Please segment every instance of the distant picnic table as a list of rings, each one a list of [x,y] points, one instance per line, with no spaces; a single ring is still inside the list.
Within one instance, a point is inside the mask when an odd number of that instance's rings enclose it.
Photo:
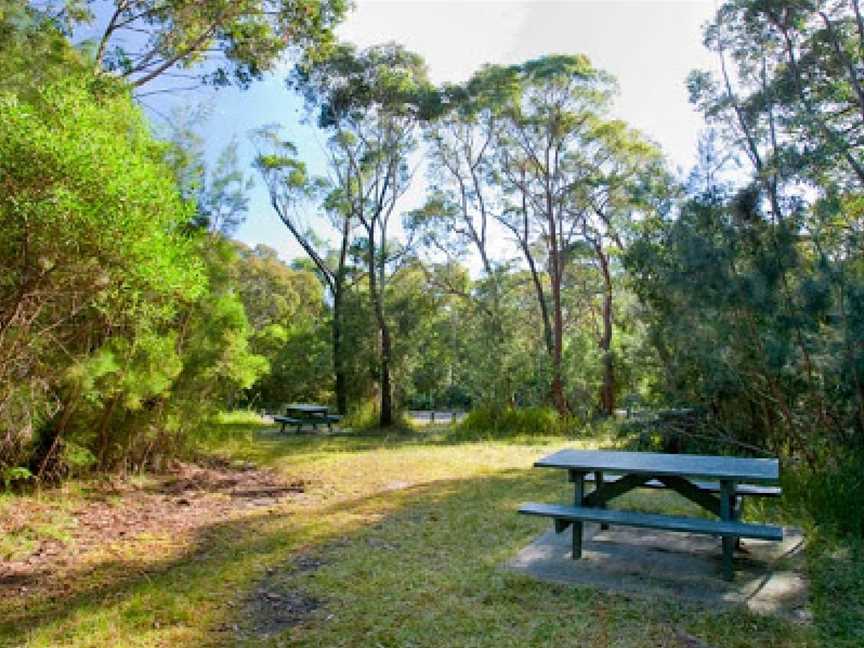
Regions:
[[[739,520],[743,496],[776,497],[781,494],[780,488],[774,485],[779,479],[779,463],[777,459],[767,459],[679,454],[564,449],[537,461],[533,466],[566,470],[574,488],[574,505],[527,503],[520,506],[519,513],[553,518],[556,532],[561,533],[572,525],[572,558],[577,561],[582,555],[583,522],[600,523],[603,530],[610,524],[721,536],[723,551],[723,577],[730,581],[733,577],[733,551],[740,538],[752,538],[775,541],[783,540],[783,528],[761,524],[744,523]],[[720,518],[716,520],[607,509],[606,503],[636,488],[669,488]],[[585,491],[586,482],[595,486],[589,494]]]
[[[315,431],[318,425],[326,425],[331,432],[332,430],[332,425],[342,419],[340,416],[329,414],[329,408],[325,405],[306,403],[295,403],[286,406],[286,415],[282,416],[278,415],[273,417],[275,421],[281,424],[281,431],[283,434],[288,426],[296,427],[296,431],[298,434],[304,425],[311,425]]]

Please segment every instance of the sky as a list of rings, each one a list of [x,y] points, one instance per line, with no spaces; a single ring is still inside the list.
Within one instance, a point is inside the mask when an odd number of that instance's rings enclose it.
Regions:
[[[711,18],[715,8],[713,0],[585,0],[521,2],[496,0],[355,0],[356,8],[337,32],[341,38],[363,47],[394,40],[425,57],[433,82],[462,82],[485,63],[515,64],[546,54],[586,54],[595,66],[616,76],[620,92],[614,104],[614,113],[660,145],[674,167],[689,170],[695,159],[696,141],[704,122],[687,101],[685,78],[692,69],[713,67],[713,60],[702,44],[702,25]],[[255,152],[249,140],[249,131],[269,123],[281,123],[313,173],[324,173],[322,149],[324,137],[302,121],[302,103],[284,88],[284,70],[267,78],[244,92],[232,89],[202,92],[189,101],[212,105],[211,116],[200,126],[212,157],[234,138],[240,143],[241,161],[250,164]],[[258,178],[251,194],[249,217],[235,236],[251,246],[262,242],[276,249],[286,261],[302,253],[272,209],[264,185]],[[406,210],[419,205],[426,186],[421,176],[400,206]],[[157,122],[164,102],[144,98]]]

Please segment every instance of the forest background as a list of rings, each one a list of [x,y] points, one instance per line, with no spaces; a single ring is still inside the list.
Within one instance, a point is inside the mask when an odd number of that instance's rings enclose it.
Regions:
[[[358,48],[338,41],[333,32],[349,8],[339,0],[279,2],[117,2],[108,13],[84,2],[28,3],[3,0],[0,16],[0,467],[6,484],[60,480],[74,472],[156,469],[206,438],[215,413],[237,407],[275,411],[291,400],[328,401],[353,429],[400,426],[400,411],[414,406],[471,409],[464,429],[498,435],[551,429],[584,435],[625,408],[687,411],[685,426],[645,436],[645,447],[779,455],[801,483],[799,502],[842,531],[861,535],[862,445],[864,430],[864,284],[861,249],[864,22],[857,2],[732,1],[723,3],[703,32],[716,69],[689,73],[686,89],[705,121],[694,169],[679,174],[649,137],[612,115],[616,81],[581,55],[549,55],[510,65],[487,65],[460,83],[432,83],[422,57],[395,43]],[[181,85],[247,88],[278,69],[303,106],[302,118],[320,128],[324,172],[311,169],[284,125],[262,124],[250,138],[257,154],[251,169],[240,164],[236,143],[209,160],[194,112],[176,113],[156,128],[139,106],[149,92],[178,92]],[[248,214],[250,180],[265,188],[273,210],[304,254],[288,264],[266,245],[250,248],[230,238]],[[426,185],[422,204],[404,211],[399,200],[418,182],[418,155]]]

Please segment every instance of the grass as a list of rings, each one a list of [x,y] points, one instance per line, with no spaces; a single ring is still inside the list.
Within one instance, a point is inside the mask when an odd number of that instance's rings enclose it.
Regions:
[[[548,525],[513,513],[520,501],[545,498],[562,488],[561,475],[529,469],[534,459],[564,445],[593,445],[597,441],[519,436],[503,441],[471,440],[444,427],[413,434],[281,437],[265,432],[254,434],[253,422],[228,419],[221,424],[232,428],[214,435],[227,458],[270,467],[291,478],[306,480],[306,493],[275,507],[215,521],[188,540],[158,534],[119,541],[58,576],[69,589],[61,597],[21,600],[0,597],[0,646],[404,646],[707,646],[711,647],[861,645],[863,628],[864,557],[861,550],[820,540],[808,554],[815,620],[810,626],[752,614],[743,609],[713,609],[677,601],[648,600],[583,588],[552,585],[502,571],[499,567]],[[671,508],[686,507],[662,492],[631,496],[630,506],[645,505],[644,497],[658,497]],[[304,611],[295,618],[266,603],[274,597]],[[0,515],[16,505],[0,500]]]
[[[39,496],[23,498],[7,493],[0,495],[0,519],[3,523],[0,529],[0,561],[13,561],[25,558],[44,540],[70,546],[74,543],[71,532],[78,523],[71,512],[78,499],[78,489],[73,483],[63,489],[60,497],[55,494],[48,498]]]

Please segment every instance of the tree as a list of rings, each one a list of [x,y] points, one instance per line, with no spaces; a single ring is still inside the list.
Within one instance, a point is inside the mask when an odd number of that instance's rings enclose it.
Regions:
[[[81,75],[87,67],[87,63],[70,44],[55,20],[36,9],[33,4],[22,0],[1,0],[0,5],[0,92],[11,92],[22,98],[32,98],[38,89],[51,82],[57,82],[71,75]]]
[[[318,111],[318,125],[331,133],[328,148],[340,209],[363,230],[364,238],[361,244],[366,262],[369,297],[375,317],[379,340],[379,359],[380,423],[385,428],[393,423],[391,372],[392,341],[385,302],[388,267],[401,253],[388,238],[390,225],[398,200],[408,188],[412,175],[408,159],[416,144],[416,131],[419,123],[434,107],[434,97],[422,58],[391,43],[358,52],[353,46],[340,46],[324,63],[311,67],[301,66],[296,69],[292,82],[305,94],[310,111]]]
[[[263,245],[252,248],[234,241],[239,257],[231,269],[232,281],[244,306],[253,333],[250,342],[254,352],[268,359],[270,372],[258,380],[242,397],[249,406],[264,407],[271,411],[279,411],[287,401],[317,401],[330,396],[329,379],[332,375],[332,351],[329,341],[331,314],[327,306],[318,273],[302,268],[290,266],[280,260],[275,250]]]
[[[692,99],[717,134],[703,145],[700,166],[678,211],[645,219],[638,239],[627,256],[640,296],[650,308],[652,338],[664,368],[663,391],[669,400],[704,403],[723,439],[802,458],[813,467],[835,464],[861,448],[864,425],[864,359],[860,352],[864,331],[858,314],[862,297],[860,204],[862,103],[858,88],[864,31],[858,3],[737,0],[723,3],[705,33],[706,44],[718,55],[719,73],[693,72],[688,79]],[[731,153],[748,164],[744,175],[723,177],[722,163]]]
[[[220,86],[233,83],[245,88],[277,65],[286,51],[300,51],[311,57],[321,55],[332,43],[334,27],[341,21],[349,5],[343,0],[208,0],[204,1],[128,0],[113,0],[111,9],[93,12],[90,2],[83,0],[48,2],[44,12],[55,17],[68,33],[73,33],[77,25],[98,23],[97,35],[92,43],[94,62],[97,67],[119,75],[137,88],[162,77]]]
[[[275,128],[263,128],[255,136],[260,149],[255,164],[268,189],[272,207],[311,260],[333,300],[332,325],[332,354],[337,408],[340,413],[346,413],[348,406],[347,378],[345,366],[346,349],[344,342],[343,310],[350,272],[349,250],[352,244],[356,222],[349,206],[344,204],[341,187],[332,185],[326,178],[308,178],[306,166],[297,156],[297,151],[293,144],[282,139]],[[320,242],[305,220],[306,212],[320,205],[330,219],[330,224],[339,234],[339,248],[334,256],[321,249]]]
[[[475,78],[466,87],[446,86],[441,89],[442,113],[423,125],[433,189],[424,206],[408,215],[408,228],[431,254],[426,280],[436,282],[439,289],[474,303],[477,315],[485,321],[486,334],[477,340],[485,350],[479,357],[489,387],[482,390],[479,399],[499,404],[511,398],[510,372],[504,352],[506,344],[501,302],[502,276],[507,270],[507,260],[493,257],[495,213],[502,208],[492,172],[492,154],[500,103],[495,103],[487,86],[480,88],[482,81]],[[482,281],[474,284],[474,290],[466,290],[458,264],[473,254],[479,259]],[[436,268],[436,260],[443,259],[446,267]]]
[[[9,80],[0,94],[0,411],[0,469],[28,464],[39,479],[61,478],[71,467],[97,463],[100,467],[159,466],[163,458],[187,450],[207,420],[236,391],[245,389],[266,370],[266,360],[250,351],[250,327],[224,267],[229,266],[224,238],[195,227],[203,218],[191,196],[178,183],[184,160],[195,163],[195,156],[175,156],[178,147],[156,141],[124,83],[95,73],[57,32],[54,24],[24,11],[24,20],[7,25],[0,14],[3,38],[13,46],[0,52],[0,69],[22,57],[25,43],[43,45],[58,56],[41,61],[30,84]]]
[[[588,174],[580,186],[573,191],[570,217],[581,223],[581,235],[593,251],[602,286],[601,329],[598,340],[602,366],[602,380],[599,397],[599,409],[605,416],[612,416],[615,408],[616,384],[612,345],[614,324],[614,257],[624,253],[626,249],[626,240],[632,229],[632,216],[635,211],[651,212],[668,192],[670,184],[661,153],[638,133],[631,130],[621,121],[610,121],[599,127],[593,135],[594,140],[583,152]]]
[[[566,261],[566,251],[578,235],[579,222],[571,218],[568,208],[573,191],[588,178],[583,149],[589,146],[601,115],[607,108],[613,88],[611,77],[592,68],[585,56],[550,56],[531,61],[508,70],[518,89],[504,112],[496,145],[497,167],[511,201],[501,220],[516,235],[530,268],[536,266],[529,243],[529,236],[536,235],[544,246],[551,294],[551,314],[546,308],[542,285],[532,269],[546,329],[551,332],[552,400],[559,412],[565,412],[568,408],[564,391],[562,364],[564,329],[561,291]]]
[[[179,230],[190,217],[190,210],[182,203],[166,167],[161,164],[162,147],[151,139],[142,117],[120,88],[94,97],[86,79],[71,78],[62,83],[43,86],[32,101],[6,94],[0,98],[0,177],[5,178],[0,206],[2,265],[0,291],[0,419],[12,439],[44,428],[45,454],[37,467],[41,473],[61,440],[74,411],[82,405],[87,380],[74,367],[83,367],[89,354],[113,338],[142,339],[171,320],[181,302],[197,298],[203,289],[202,268],[192,245]]]

